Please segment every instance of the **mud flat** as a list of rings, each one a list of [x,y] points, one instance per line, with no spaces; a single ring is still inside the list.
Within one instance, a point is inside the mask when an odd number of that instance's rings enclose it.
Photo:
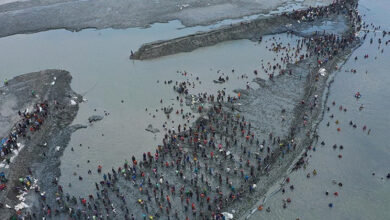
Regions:
[[[10,0],[5,4],[0,4],[0,37],[24,33],[33,33],[47,30],[64,28],[73,31],[78,31],[87,28],[95,28],[99,29],[108,28],[114,28],[145,27],[151,24],[161,22],[167,22],[173,20],[179,20],[186,26],[205,25],[218,21],[231,18],[241,18],[241,17],[260,13],[267,14],[279,7],[283,6],[292,1],[286,0],[235,0],[231,1],[219,0],[208,0],[204,1],[190,0],[183,1],[169,0],[160,1],[124,0],[105,0],[89,1],[67,0],[28,0],[22,1]],[[318,1],[312,0],[298,1],[305,7],[315,5]],[[330,4],[332,0],[322,0],[321,3],[326,4]]]
[[[0,114],[1,122],[1,127],[5,128],[2,137],[7,136],[17,125],[21,120],[18,111],[22,112],[26,109],[33,109],[35,105],[47,101],[49,107],[47,117],[44,121],[40,129],[34,132],[28,131],[25,137],[21,136],[17,137],[17,143],[21,144],[24,148],[20,148],[17,157],[14,153],[6,155],[0,158],[3,165],[0,169],[0,171],[5,173],[8,180],[7,187],[4,191],[0,191],[0,219],[8,219],[15,214],[18,206],[24,208],[39,205],[37,198],[40,197],[39,193],[31,192],[24,186],[20,184],[19,179],[28,176],[33,180],[31,184],[38,184],[45,192],[50,193],[53,179],[60,176],[59,159],[70,138],[71,133],[75,130],[84,126],[76,125],[70,126],[78,111],[78,103],[82,100],[80,95],[77,94],[70,88],[71,76],[69,72],[62,70],[45,70],[38,72],[30,73],[18,76],[8,81],[8,85],[1,87],[0,102],[0,106],[7,106],[7,108],[2,107]],[[14,157],[9,165],[5,160],[10,157]],[[22,194],[22,197],[16,197]]]

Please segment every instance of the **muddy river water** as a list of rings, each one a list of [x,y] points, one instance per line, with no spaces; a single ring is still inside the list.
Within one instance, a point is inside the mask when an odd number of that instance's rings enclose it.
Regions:
[[[164,122],[168,128],[186,121],[173,115],[168,121],[160,106],[172,106],[174,111],[183,108],[185,112],[192,112],[187,106],[177,106],[176,96],[172,89],[173,84],[167,85],[163,81],[195,81],[195,92],[206,92],[215,94],[219,90],[224,90],[229,94],[234,94],[232,89],[245,88],[248,82],[255,88],[253,70],[261,68],[261,60],[272,63],[275,53],[268,50],[271,44],[270,39],[274,37],[285,44],[295,44],[298,37],[285,34],[265,37],[261,44],[246,40],[227,42],[210,47],[148,61],[129,61],[130,50],[134,51],[144,43],[181,36],[209,29],[216,26],[184,28],[179,22],[174,21],[164,24],[155,24],[145,29],[134,28],[123,30],[85,30],[75,33],[59,30],[0,38],[0,79],[9,78],[21,74],[51,68],[67,69],[73,76],[72,89],[83,95],[86,101],[80,105],[80,110],[74,123],[88,124],[88,117],[92,115],[108,115],[101,121],[75,132],[61,160],[61,185],[67,186],[72,183],[71,189],[64,187],[75,194],[93,192],[88,186],[100,178],[96,172],[96,167],[101,164],[104,170],[108,170],[121,164],[133,155],[139,158],[143,152],[152,151],[160,144],[162,132],[155,134],[144,131],[149,124],[162,131]],[[255,212],[250,219],[386,219],[390,218],[390,211],[387,206],[390,202],[390,180],[382,179],[390,170],[390,147],[386,138],[390,124],[390,78],[387,73],[390,68],[389,51],[385,46],[382,54],[378,48],[378,42],[374,40],[373,45],[369,42],[374,33],[370,33],[362,46],[355,51],[352,57],[359,56],[358,62],[351,58],[335,76],[335,80],[330,89],[329,106],[333,100],[337,103],[326,113],[319,129],[320,140],[325,140],[326,146],[318,145],[310,160],[306,170],[300,170],[289,175],[295,187],[294,191],[290,191],[274,193],[279,185],[271,189],[265,205],[271,207],[271,212]],[[390,30],[387,12],[390,8],[390,4],[384,0],[376,1],[363,0],[359,9],[361,14],[366,14],[364,21],[373,22],[386,30]],[[222,74],[230,76],[229,84],[216,84],[211,82]],[[294,201],[286,209],[282,209],[282,200],[289,197]],[[337,25],[327,23],[318,30],[336,29]],[[306,174],[315,168],[319,174],[307,180]],[[332,144],[344,145],[344,151],[333,150]],[[370,135],[361,131],[364,124],[371,129]],[[332,184],[333,179],[343,182],[343,188]],[[361,100],[356,100],[353,96],[358,91],[363,94]],[[340,104],[349,110],[343,113],[337,109]],[[348,124],[352,119],[359,127],[354,129]],[[341,132],[337,132],[335,122],[338,118]],[[78,175],[87,177],[83,182],[78,181]],[[266,78],[266,73],[259,71],[259,77]],[[90,177],[86,172],[89,168],[94,172]],[[357,69],[357,73],[345,72],[351,69]],[[369,59],[363,59],[363,54],[370,54]],[[328,206],[329,202],[335,204],[331,210]],[[340,192],[338,197],[333,196],[334,191]],[[332,196],[324,196],[327,189]],[[359,112],[360,104],[366,107]],[[342,159],[336,158],[339,153],[343,155]],[[233,21],[226,21],[218,24],[225,24]],[[330,119],[330,114],[334,114],[334,118]],[[329,120],[330,126],[325,126]]]

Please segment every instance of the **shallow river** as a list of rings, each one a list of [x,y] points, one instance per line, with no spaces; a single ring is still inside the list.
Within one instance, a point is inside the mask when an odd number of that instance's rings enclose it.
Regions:
[[[261,44],[245,40],[222,43],[212,47],[202,48],[190,53],[184,53],[147,61],[132,61],[128,59],[131,50],[135,50],[147,42],[181,36],[212,28],[233,21],[225,21],[213,26],[185,28],[178,22],[174,21],[166,24],[156,24],[146,29],[135,28],[124,30],[85,30],[75,33],[62,30],[57,30],[25,35],[16,35],[0,39],[0,79],[9,78],[21,74],[51,68],[61,68],[69,71],[73,75],[72,88],[87,99],[81,106],[75,123],[87,124],[87,118],[92,115],[104,115],[105,111],[109,113],[103,120],[73,134],[69,147],[65,150],[61,164],[61,184],[65,186],[72,182],[72,192],[86,194],[94,189],[88,187],[99,178],[96,173],[96,168],[100,163],[105,171],[122,164],[125,159],[130,160],[132,154],[139,158],[143,152],[153,151],[160,142],[162,132],[155,135],[144,130],[150,124],[163,131],[162,123],[167,122],[168,129],[186,121],[174,116],[168,121],[160,108],[171,105],[176,96],[172,89],[173,84],[165,85],[164,80],[195,82],[195,88],[191,91],[214,93],[223,89],[231,95],[233,89],[244,88],[254,77],[253,70],[260,70],[261,65],[260,60],[273,62],[275,54],[268,50],[270,43],[265,41],[274,36],[266,37]],[[305,219],[384,219],[390,215],[386,206],[390,201],[390,183],[379,178],[389,172],[389,163],[390,149],[385,139],[389,126],[390,89],[386,86],[390,83],[390,78],[386,72],[390,67],[387,49],[380,55],[375,46],[369,47],[369,37],[363,46],[356,51],[353,56],[359,56],[359,62],[350,60],[337,75],[331,89],[329,100],[335,100],[337,108],[332,106],[331,111],[340,122],[341,132],[337,133],[333,119],[330,127],[325,126],[330,113],[326,114],[324,120],[320,127],[320,135],[326,142],[326,147],[318,147],[310,160],[310,164],[306,171],[299,171],[290,175],[296,189],[293,193],[277,194],[266,201],[272,209],[271,213],[255,213],[254,219],[262,218],[271,219],[294,219],[298,217]],[[381,7],[386,1],[382,0],[374,4],[365,0],[360,10],[367,15],[366,19],[375,21],[390,29],[390,25],[386,23],[386,8]],[[215,84],[211,81],[223,74],[230,77],[229,84]],[[343,156],[341,160],[337,158],[338,152],[330,148],[335,143],[344,145]],[[293,44],[297,38],[283,34],[275,36],[284,42]],[[281,200],[287,196],[292,198],[293,202],[287,209],[281,209]],[[341,194],[338,198],[323,195],[327,188],[332,194],[336,189]],[[306,180],[306,173],[313,169],[317,169],[318,176]],[[370,135],[363,134],[361,127],[364,123],[373,130]],[[332,184],[332,178],[343,182],[344,186],[340,189]],[[356,91],[360,91],[364,96],[358,101],[352,97]],[[347,123],[351,120],[356,121],[358,128],[353,130]],[[174,111],[183,108],[185,112],[190,112],[189,108],[175,104]],[[338,112],[339,103],[348,108],[346,113]],[[354,75],[343,70],[355,68],[359,71]],[[357,110],[362,102],[366,106],[363,111]],[[361,57],[368,52],[371,58],[365,60]],[[328,205],[329,201],[334,203],[333,209],[329,210]],[[327,23],[324,29],[335,28],[331,24]],[[260,77],[268,77],[264,72],[259,71]],[[78,175],[85,177],[83,182],[78,181]],[[87,174],[88,168],[93,171],[92,177]],[[186,71],[189,75],[183,76],[181,71]],[[376,176],[372,177],[371,172],[377,172]],[[241,75],[249,76],[242,80]],[[376,53],[379,59],[373,59]]]
[[[269,51],[271,44],[266,36],[261,44],[245,40],[222,43],[212,47],[202,48],[190,53],[179,54],[148,61],[135,61],[129,60],[130,51],[136,49],[143,43],[161,39],[166,39],[184,35],[211,27],[182,28],[179,22],[171,22],[167,24],[157,24],[148,29],[106,30],[86,30],[76,33],[60,30],[51,31],[28,35],[18,35],[0,39],[1,52],[0,57],[1,62],[0,67],[5,74],[5,78],[24,73],[51,68],[60,68],[70,71],[73,77],[72,88],[86,98],[86,102],[81,104],[78,115],[74,123],[88,124],[88,116],[109,114],[103,120],[73,134],[69,147],[65,150],[61,165],[61,184],[65,186],[72,182],[72,190],[74,194],[93,192],[93,183],[101,178],[96,171],[98,165],[103,165],[103,171],[122,165],[125,159],[130,160],[132,155],[140,158],[143,152],[153,151],[161,143],[163,132],[154,135],[144,130],[150,124],[163,131],[163,123],[167,122],[166,128],[177,127],[178,123],[187,123],[180,117],[172,113],[169,121],[161,109],[176,103],[176,95],[172,88],[175,81],[186,81],[195,82],[195,88],[191,89],[192,93],[205,92],[216,94],[217,90],[224,90],[229,94],[233,94],[233,89],[245,88],[248,81],[253,88],[257,86],[251,82],[254,77],[253,71],[261,68],[261,61],[274,63],[274,52]],[[286,43],[294,44],[298,37],[282,34],[275,37]],[[221,84],[212,83],[220,76],[230,76],[229,83]],[[174,112],[183,108],[184,112],[192,112],[188,107],[175,105]],[[259,71],[259,77],[267,77],[264,72]],[[87,175],[88,168],[95,173],[91,176]],[[81,183],[78,179],[79,175],[86,177]],[[169,86],[163,83],[169,80],[174,80]],[[183,70],[187,72],[187,76],[182,75]]]

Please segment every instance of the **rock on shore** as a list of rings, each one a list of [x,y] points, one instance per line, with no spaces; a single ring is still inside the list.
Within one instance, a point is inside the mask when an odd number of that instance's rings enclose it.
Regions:
[[[89,123],[91,123],[102,120],[103,118],[103,116],[95,115],[91,116],[88,118]]]

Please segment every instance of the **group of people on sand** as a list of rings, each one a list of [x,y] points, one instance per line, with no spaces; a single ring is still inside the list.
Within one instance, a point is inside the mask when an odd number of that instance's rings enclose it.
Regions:
[[[35,132],[39,131],[45,120],[48,116],[48,103],[46,101],[35,105],[30,108],[32,109],[27,109],[22,112],[18,110],[18,114],[20,118],[16,124],[12,128],[9,133],[7,137],[2,137],[0,145],[0,162],[2,161],[9,165],[11,162],[11,156],[13,155],[14,151],[18,151],[20,146],[19,143],[21,141],[20,138],[26,138],[29,132]],[[31,176],[31,169],[28,169],[30,176],[20,177],[18,180],[18,186],[15,187],[15,190],[20,190],[24,188],[29,189],[33,186],[33,180]],[[0,172],[0,193],[7,188],[7,184],[8,180],[4,171]],[[0,200],[0,208],[4,208],[4,205]],[[8,80],[5,85],[8,86]]]
[[[17,142],[19,137],[26,137],[28,131],[32,132],[39,131],[41,127],[48,115],[48,102],[42,102],[33,106],[31,110],[26,109],[22,112],[18,110],[18,114],[20,117],[20,119],[10,131],[9,136],[2,138],[0,149],[0,159],[5,157],[6,155],[11,154],[13,150],[17,150],[18,148]],[[9,163],[9,158],[7,158],[7,159]]]

